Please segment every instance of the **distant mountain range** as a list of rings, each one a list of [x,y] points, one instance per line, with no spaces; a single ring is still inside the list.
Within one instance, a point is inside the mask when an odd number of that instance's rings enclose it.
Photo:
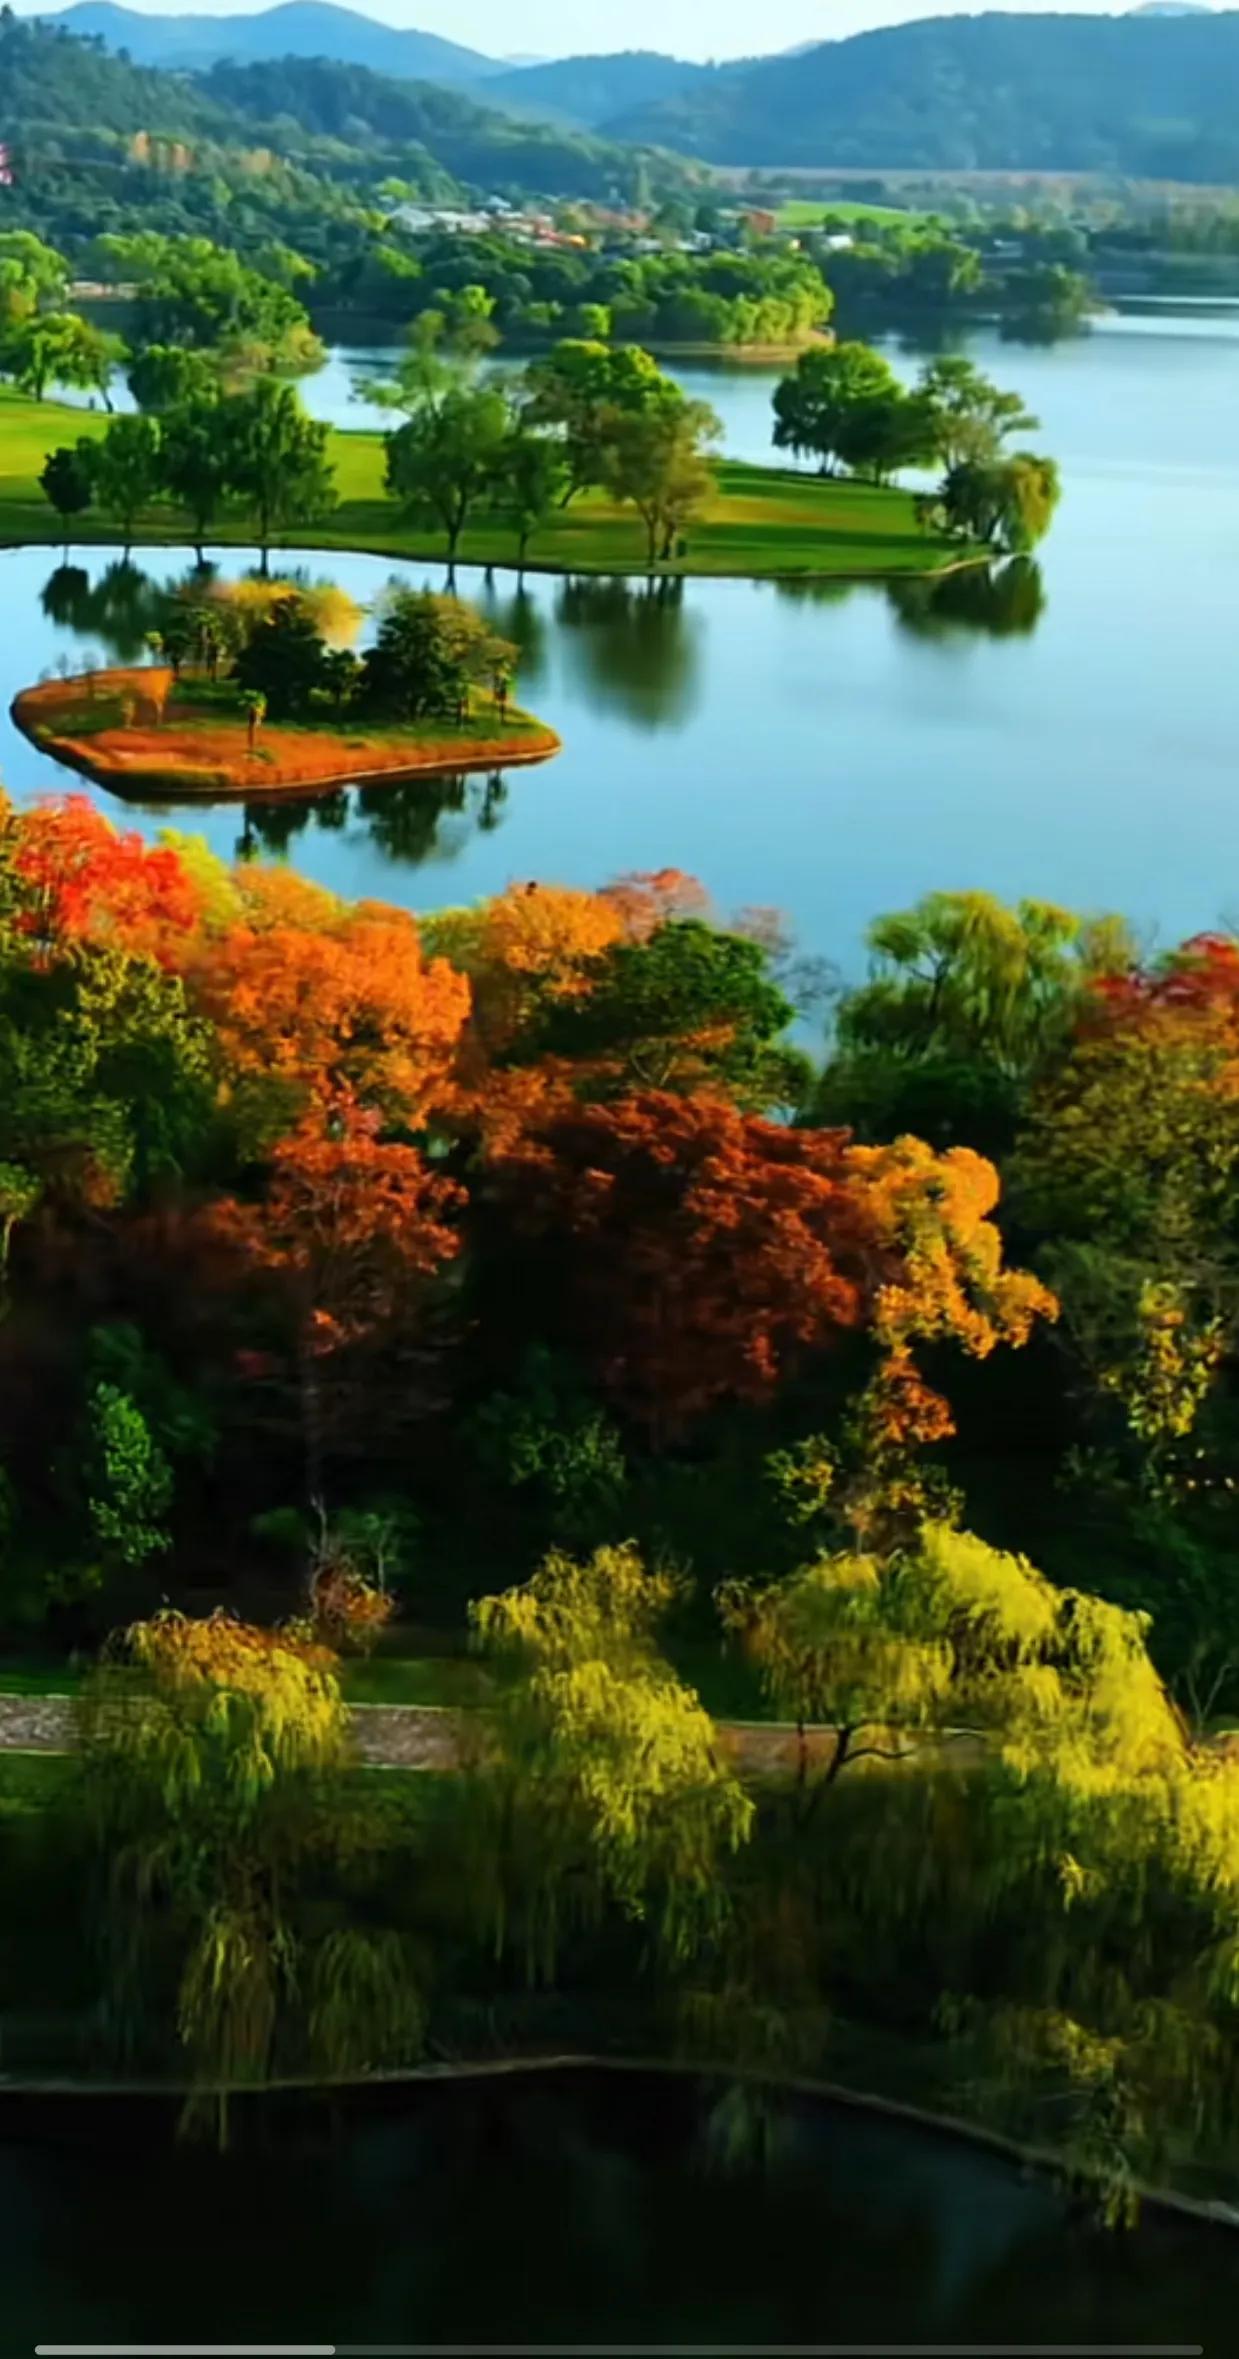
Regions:
[[[1126,16],[1002,13],[922,19],[785,54],[708,67],[641,50],[515,66],[418,31],[396,30],[324,0],[296,0],[257,15],[220,17],[144,16],[104,0],[79,0],[53,21],[127,51],[136,62],[178,69],[311,58],[464,90],[515,116],[593,132],[612,142],[657,146],[720,165],[811,168],[1088,171],[1195,181],[1239,182],[1239,12],[1222,13],[1156,0]]]
[[[134,63],[165,68],[198,69],[219,62],[264,62],[290,55],[361,65],[394,78],[439,80],[456,86],[506,72],[508,65],[429,33],[394,28],[326,0],[292,0],[258,13],[230,15],[149,15],[115,4],[113,0],[78,0],[61,11],[37,10],[79,37],[101,39],[111,51],[126,51]]]

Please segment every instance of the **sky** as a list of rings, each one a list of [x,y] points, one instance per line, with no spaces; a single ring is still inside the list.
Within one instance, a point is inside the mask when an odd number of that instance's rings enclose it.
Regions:
[[[755,10],[751,0],[602,0],[585,9],[575,0],[471,0],[351,0],[365,13],[386,22],[433,32],[496,56],[521,55],[556,56],[646,47],[688,58],[724,58],[776,51],[803,43],[832,39],[917,16],[980,11],[954,9],[947,0],[766,0]],[[251,13],[267,0],[136,0],[143,13],[194,14]],[[989,0],[989,4],[1024,11],[1053,8],[1055,0]],[[1091,12],[1119,13],[1126,0],[1102,1]],[[17,7],[30,13],[30,0],[17,0]]]

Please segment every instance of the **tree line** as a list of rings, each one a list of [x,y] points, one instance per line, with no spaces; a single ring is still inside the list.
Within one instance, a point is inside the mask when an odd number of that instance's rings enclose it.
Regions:
[[[881,484],[902,469],[944,467],[940,488],[918,499],[918,511],[926,525],[990,549],[1025,552],[1042,537],[1052,518],[1061,490],[1057,468],[1050,458],[1005,448],[1010,436],[1037,428],[1018,393],[999,388],[963,355],[947,355],[924,364],[915,385],[906,389],[883,354],[861,342],[843,342],[801,354],[793,373],[781,381],[774,394],[775,447],[816,458],[825,474],[842,469]]]

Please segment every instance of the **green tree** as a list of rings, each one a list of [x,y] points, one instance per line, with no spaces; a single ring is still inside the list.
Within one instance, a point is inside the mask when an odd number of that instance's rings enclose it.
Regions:
[[[103,1871],[99,1881],[108,2029],[122,2054],[160,2029],[180,2048],[193,2079],[185,2116],[188,2126],[213,2125],[221,2145],[227,2140],[229,2089],[266,2080],[279,2062],[336,2076],[414,2059],[420,2047],[423,2009],[406,1947],[395,1935],[355,1924],[324,1889],[323,1865],[354,1853],[363,1839],[338,1774],[347,1759],[347,1730],[333,1658],[326,1650],[219,1616],[196,1622],[166,1611],[117,1638],[83,1696],[78,1719],[89,1820]],[[156,1957],[171,1962],[176,1976],[172,2020],[159,2027],[151,1968]]]
[[[69,542],[69,526],[73,517],[82,514],[91,504],[94,494],[94,484],[91,472],[83,462],[79,449],[69,446],[61,446],[50,454],[38,479],[45,496],[56,511],[65,528],[65,547]]]
[[[491,503],[516,534],[518,565],[523,570],[531,539],[563,501],[568,482],[568,466],[559,444],[548,436],[538,434],[514,426],[500,446],[491,487]]]
[[[136,1568],[171,1545],[165,1522],[175,1493],[172,1470],[133,1397],[109,1382],[99,1381],[92,1387],[87,1406],[87,1428],[82,1457],[82,1475],[92,1533],[101,1550],[127,1567]]]
[[[199,236],[164,237],[136,261],[141,285],[136,308],[135,346],[177,346],[222,353],[226,365],[237,374],[312,367],[321,359],[322,349],[301,303],[284,286],[245,264],[237,252]]]
[[[110,390],[111,375],[126,351],[122,341],[73,313],[39,313],[21,321],[10,335],[4,349],[4,365],[23,389],[42,402],[49,382],[100,393],[109,412],[113,407]]]
[[[518,650],[495,637],[477,612],[454,598],[400,590],[388,597],[375,642],[364,658],[363,695],[367,705],[406,720],[459,717],[473,683],[490,678],[501,663],[514,670]]]
[[[598,1061],[616,1089],[710,1090],[754,1111],[795,1103],[807,1081],[807,1061],[788,1045],[784,1036],[795,1010],[770,976],[768,953],[759,943],[686,918],[661,925],[645,941],[620,941],[604,952],[592,969],[588,993],[549,1001],[522,1046],[524,1052]]]
[[[71,275],[69,263],[61,253],[29,230],[0,230],[0,325],[41,309],[58,310],[64,301]]]
[[[228,396],[218,405],[217,429],[226,458],[227,481],[254,521],[265,573],[268,569],[271,540],[277,532],[306,527],[322,519],[335,503],[334,474],[327,457],[330,429],[308,418],[293,387],[262,378],[247,391]]]
[[[257,626],[237,654],[232,675],[243,690],[258,692],[265,700],[266,711],[277,721],[307,715],[316,692],[325,691],[331,678],[329,653],[312,612],[301,598],[292,596],[279,600],[266,619]]]
[[[923,518],[940,529],[1008,553],[1023,553],[1033,548],[1049,528],[1061,493],[1060,473],[1054,460],[1025,452],[987,463],[966,462],[950,469],[938,493],[919,503]]]
[[[708,404],[677,395],[636,410],[614,410],[604,427],[602,478],[612,496],[635,507],[645,527],[648,569],[671,558],[682,530],[713,494],[716,479],[705,446],[721,432],[721,424]]]
[[[937,423],[931,402],[924,396],[897,391],[857,401],[846,418],[840,421],[836,434],[836,454],[852,472],[882,484],[902,468],[928,466],[937,454]]]
[[[844,342],[825,348],[814,347],[800,355],[794,371],[780,382],[774,393],[775,424],[772,437],[777,448],[818,458],[823,472],[833,472],[839,463],[849,464],[843,443],[848,429],[867,405],[876,401],[896,402],[903,392],[893,369],[881,354],[861,342]]]
[[[77,446],[78,455],[91,480],[97,506],[120,523],[125,550],[131,545],[137,519],[164,488],[159,428],[154,420],[139,413],[115,417],[99,442],[82,439]]]
[[[454,561],[465,525],[476,508],[494,495],[501,480],[510,433],[509,405],[498,390],[450,384],[444,391],[430,394],[404,425],[386,438],[386,484],[407,512],[418,517],[434,516],[446,532],[448,562]]]
[[[175,345],[151,344],[140,350],[132,360],[127,373],[128,388],[139,409],[161,416],[168,412],[210,403],[219,390],[219,372],[213,355],[207,352]]]
[[[1004,334],[1018,338],[1038,339],[1064,335],[1080,329],[1096,304],[1087,277],[1061,263],[1044,261],[1008,272],[1002,288],[1002,326]]]
[[[1028,412],[1019,393],[1001,390],[961,353],[937,356],[922,368],[917,389],[931,403],[938,422],[936,454],[948,470],[963,464],[989,463],[998,457],[1002,444],[1011,434],[1036,431],[1040,421]]]
[[[226,435],[221,433],[220,402],[208,396],[175,405],[159,412],[160,460],[163,485],[170,498],[187,512],[192,521],[194,547],[201,566],[205,541],[232,487],[235,460]]]
[[[863,1757],[904,1760],[921,1745],[960,1728],[1021,1777],[1046,1776],[1083,1796],[1153,1771],[1172,1774],[1186,1762],[1182,1728],[1147,1652],[1145,1620],[1086,1593],[1059,1589],[1021,1557],[1006,1555],[970,1534],[930,1521],[912,1547],[886,1557],[852,1551],[824,1555],[778,1583],[725,1585],[718,1599],[725,1626],[741,1638],[776,1709],[801,1730],[799,1785],[821,1792]],[[815,1721],[831,1730],[818,1779],[813,1781],[805,1731]]]
[[[615,414],[635,413],[665,400],[675,389],[649,352],[631,344],[616,346],[594,341],[566,339],[556,344],[548,355],[531,364],[525,375],[525,414],[531,424],[552,426],[560,437],[569,478],[563,504],[581,491],[604,480]]]
[[[1063,1058],[1092,976],[1122,962],[1131,948],[1117,920],[1087,922],[1051,904],[1025,900],[1011,909],[986,893],[972,892],[927,895],[911,909],[881,917],[869,928],[870,977],[841,998],[832,1051],[815,1102],[821,1119],[855,1124],[866,1137],[888,1138],[908,1130],[942,1147],[962,1140],[990,1154],[1007,1147],[1035,1079]]]

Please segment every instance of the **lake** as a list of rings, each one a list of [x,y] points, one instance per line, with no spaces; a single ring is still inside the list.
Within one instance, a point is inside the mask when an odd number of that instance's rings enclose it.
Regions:
[[[1008,577],[987,600],[956,582],[935,593],[718,581],[668,586],[530,576],[520,597],[502,574],[492,590],[466,568],[458,581],[523,648],[520,694],[564,736],[557,761],[498,782],[419,783],[254,814],[254,828],[310,874],[349,894],[378,894],[417,908],[495,891],[516,877],[596,884],[626,870],[674,865],[699,874],[724,910],[755,903],[783,908],[803,946],[856,972],[868,919],[936,887],[974,887],[1126,912],[1149,938],[1164,942],[1239,914],[1239,879],[1230,870],[1239,774],[1239,435],[1239,318],[1190,309],[1103,320],[1088,336],[1044,348],[1002,342],[986,330],[967,342],[982,367],[1019,390],[1042,421],[1036,442],[1060,458],[1066,489],[1037,571]],[[0,553],[0,705],[64,653],[140,647],[141,584],[108,575],[107,552],[79,554],[89,580],[46,591],[52,560],[41,550]],[[680,371],[722,414],[728,451],[766,458],[773,370],[733,366]],[[368,599],[392,576],[441,585],[440,568],[311,555],[302,561]],[[70,783],[5,724],[0,735],[0,771],[18,796]],[[306,395],[343,416],[358,356],[339,354]],[[243,816],[230,807],[176,815],[226,853],[239,841]],[[142,567],[157,580],[183,569],[184,554],[142,552]]]
[[[1148,2210],[1134,2235],[1091,2227],[1049,2183],[980,2148],[861,2112],[788,2096],[771,2099],[765,2168],[731,2138],[714,2090],[684,2077],[571,2069],[370,2092],[331,2118],[325,2106],[262,2103],[260,2127],[238,2107],[237,2146],[227,2157],[172,2143],[172,2112],[161,2100],[6,2100],[0,2134],[0,2250],[9,2348],[28,2351],[36,2341],[241,2342],[299,2339],[348,2346],[632,2343],[646,2347],[862,2342],[1081,2343],[1128,2349],[1202,2344],[1218,2358],[1232,2346],[1236,2236]]]

